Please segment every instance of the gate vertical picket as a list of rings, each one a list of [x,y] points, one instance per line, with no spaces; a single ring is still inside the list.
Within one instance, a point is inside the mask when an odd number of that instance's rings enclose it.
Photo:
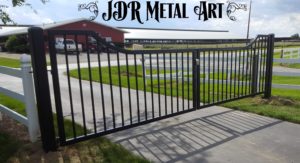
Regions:
[[[192,84],[193,82],[193,109],[199,109],[200,107],[200,93],[199,86],[200,88],[199,73],[199,68],[200,64],[199,55],[198,56],[199,51],[193,51],[192,56],[192,66],[193,76],[192,74],[193,79]]]
[[[51,103],[49,84],[48,80],[47,69],[45,50],[44,37],[44,33],[42,29],[37,27],[29,28],[28,32],[30,44],[32,60],[32,64],[35,84],[35,89],[37,104],[38,113],[40,125],[41,136],[43,147],[46,152],[53,151],[57,149],[57,145],[55,135],[55,131],[54,127],[52,110]]]
[[[254,54],[252,57],[252,61],[253,59],[252,63],[253,67],[252,65],[252,87],[251,85],[252,91],[251,89],[252,93],[252,94],[256,94],[257,93],[258,83],[258,79],[259,71],[258,73],[259,67],[258,69],[259,65],[259,56],[258,54]]]

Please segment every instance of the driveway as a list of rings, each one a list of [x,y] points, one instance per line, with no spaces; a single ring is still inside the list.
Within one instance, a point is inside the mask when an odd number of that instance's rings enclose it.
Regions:
[[[253,114],[236,111],[221,107],[216,106],[204,109],[137,127],[108,135],[111,140],[121,144],[129,150],[146,158],[155,162],[265,162],[300,162],[300,127],[299,125],[281,121],[274,119]],[[93,120],[91,94],[91,87],[95,96],[96,119],[97,130],[102,130],[103,119],[102,110],[102,103],[105,103],[107,117],[106,118],[108,128],[112,127],[112,110],[110,110],[113,100],[116,116],[117,126],[121,124],[121,118],[120,95],[119,91],[123,93],[124,111],[129,109],[128,89],[114,86],[103,85],[104,95],[104,101],[101,100],[100,83],[92,83],[92,87],[88,81],[83,81],[83,94],[86,117],[86,123],[87,127],[93,130],[94,125]],[[132,98],[132,109],[134,121],[137,121],[137,103],[141,108],[141,115],[143,119],[146,112],[152,117],[151,109],[145,110],[145,103],[149,107],[154,108],[154,115],[157,116],[158,112],[158,107],[157,102],[152,106],[150,93],[146,93],[146,99],[141,91],[130,90]],[[59,65],[60,88],[62,96],[62,102],[65,117],[70,118],[70,101],[67,78],[64,74],[66,65]],[[76,79],[71,79],[73,103],[76,122],[82,124],[83,122],[81,111],[82,107],[80,96],[79,81]],[[22,93],[21,80],[4,75],[0,75],[0,85],[4,87]],[[187,107],[191,101],[182,100],[177,104]],[[167,111],[170,112],[172,108],[170,106],[171,97],[167,97]],[[124,114],[125,124],[130,123],[128,114]],[[154,101],[157,101],[160,95],[154,94]],[[106,66],[108,62],[103,59],[101,65]],[[114,99],[111,98],[110,88],[114,94]],[[70,68],[77,68],[76,64],[71,64]],[[88,65],[82,62],[81,67],[85,67]],[[114,65],[118,63],[114,61],[110,63]],[[132,59],[128,63],[133,64]],[[52,78],[50,72],[48,77]],[[139,96],[139,103],[136,101]],[[91,65],[97,65],[95,62]],[[124,64],[123,60],[120,64]],[[174,105],[174,109],[178,105]]]
[[[108,136],[113,141],[121,144],[127,149],[137,154],[156,162],[191,162],[195,163],[204,162],[212,163],[216,162],[221,163],[225,162],[234,163],[295,163],[300,161],[300,157],[299,153],[300,149],[300,125],[295,124],[253,114],[229,109],[221,107],[216,106],[200,110],[175,117],[112,134]]]

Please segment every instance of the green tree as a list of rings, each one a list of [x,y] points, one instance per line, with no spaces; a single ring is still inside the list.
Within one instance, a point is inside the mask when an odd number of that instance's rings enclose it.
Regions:
[[[19,53],[28,53],[29,51],[29,47],[27,43],[27,40],[25,36],[20,36],[12,35],[11,37],[10,35],[5,44],[5,48],[10,52]]]
[[[294,34],[290,37],[295,39],[299,38],[299,34],[297,33],[295,34]]]
[[[9,51],[11,52],[14,51],[14,47],[17,43],[17,39],[16,35],[11,35],[13,36],[10,36],[7,40],[5,44],[5,48]]]
[[[5,8],[9,8],[8,7],[7,5],[1,5],[0,3],[0,20],[3,24],[14,23],[14,22],[11,18],[7,12],[5,12]],[[14,7],[26,6],[30,7],[35,13],[36,11],[32,8],[31,4],[27,3],[26,0],[11,0],[12,4],[12,7]],[[45,4],[48,0],[41,0],[41,2]]]

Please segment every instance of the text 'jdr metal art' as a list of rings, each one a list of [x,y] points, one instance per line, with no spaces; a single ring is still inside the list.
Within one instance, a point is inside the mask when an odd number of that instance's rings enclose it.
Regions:
[[[193,13],[197,16],[198,20],[203,22],[207,21],[211,19],[223,19],[223,12],[226,11],[228,18],[232,21],[238,21],[236,11],[240,10],[247,11],[247,4],[240,4],[233,2],[228,1],[227,4],[223,3],[213,3],[205,1],[200,1],[195,5],[191,7],[186,3],[177,3],[171,2],[169,3],[157,1],[147,1],[143,2],[137,1],[117,1],[111,0],[107,2],[107,6],[106,11],[101,12],[101,18],[105,21],[115,20],[116,21],[122,21],[129,17],[131,21],[136,21],[143,25],[147,21],[154,20],[158,22],[164,19],[188,19],[190,18],[189,14]],[[98,5],[98,1],[85,4],[79,4],[78,11],[87,10],[93,14],[90,18],[90,20],[95,20],[98,16],[100,12]],[[192,11],[194,12],[187,12]]]

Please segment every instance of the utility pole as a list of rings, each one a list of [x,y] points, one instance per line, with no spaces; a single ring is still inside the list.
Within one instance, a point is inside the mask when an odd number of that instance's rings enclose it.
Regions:
[[[247,39],[249,39],[250,23],[251,19],[251,12],[252,4],[252,0],[250,0],[249,14],[248,21],[247,35]]]

